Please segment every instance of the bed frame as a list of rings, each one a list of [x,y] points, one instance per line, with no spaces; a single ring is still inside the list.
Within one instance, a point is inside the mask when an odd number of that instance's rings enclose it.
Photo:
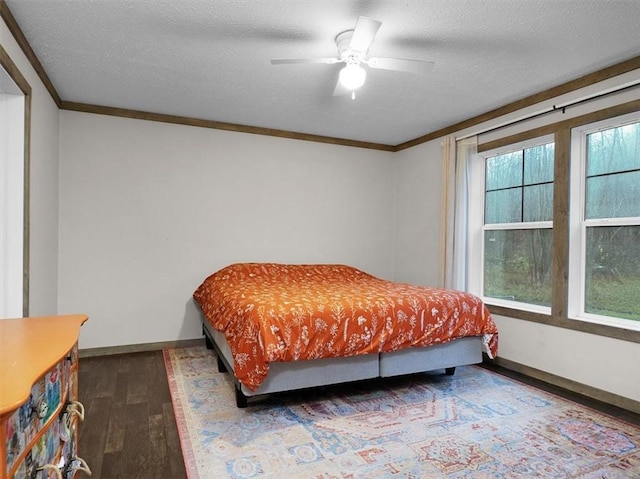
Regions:
[[[370,354],[347,357],[285,362],[272,362],[266,379],[256,391],[252,391],[238,381],[233,374],[233,358],[229,347],[223,334],[214,329],[207,321],[203,319],[203,331],[208,349],[215,349],[219,372],[230,372],[235,385],[236,404],[238,408],[246,408],[249,397],[273,393],[383,377],[388,377],[444,369],[447,375],[453,375],[457,366],[482,363],[482,337],[469,337],[457,339],[444,344],[440,344],[427,347],[411,348],[388,353]]]

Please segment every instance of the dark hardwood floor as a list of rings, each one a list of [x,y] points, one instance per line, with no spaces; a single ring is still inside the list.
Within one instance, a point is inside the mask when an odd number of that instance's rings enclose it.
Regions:
[[[187,478],[186,474],[161,351],[148,352],[86,358],[80,359],[79,396],[86,409],[85,421],[80,425],[79,452],[93,470],[92,478],[130,478]],[[496,366],[486,366],[491,370],[622,419],[640,426],[640,415],[571,392]]]
[[[79,427],[79,455],[85,459],[92,470],[92,478],[164,478],[187,478],[186,474],[161,351],[84,358],[79,359],[79,399],[85,406],[85,420]]]

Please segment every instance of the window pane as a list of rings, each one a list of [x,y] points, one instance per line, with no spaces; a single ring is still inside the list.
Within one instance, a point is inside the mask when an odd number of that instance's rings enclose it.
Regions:
[[[485,224],[507,223],[521,222],[522,214],[521,210],[522,204],[522,188],[514,188],[505,190],[491,191],[486,193],[485,202]]]
[[[589,134],[587,138],[587,176],[591,176],[636,169],[640,169],[640,123],[636,123]]]
[[[640,216],[640,170],[637,171],[592,177],[586,179],[586,219],[603,218],[628,217]]]
[[[484,278],[484,296],[499,299],[506,299],[531,304],[551,306],[551,280],[550,275],[551,261],[552,229],[533,229],[531,230],[511,230],[485,231]]]
[[[540,221],[551,221],[553,214],[553,184],[550,183],[533,186],[524,187],[523,221],[527,222]]]
[[[640,302],[638,298],[640,291],[640,226],[617,226],[613,227],[587,227],[586,249],[586,268],[585,311],[589,313],[640,321]]]
[[[486,191],[497,189],[522,185],[522,150],[489,158],[486,161]]]
[[[530,148],[524,150],[524,184],[527,185],[546,182],[552,182],[554,175],[554,143],[551,143]]]

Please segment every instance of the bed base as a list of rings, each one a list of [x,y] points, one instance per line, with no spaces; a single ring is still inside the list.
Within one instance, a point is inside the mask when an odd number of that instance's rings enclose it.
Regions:
[[[233,360],[231,351],[223,335],[204,321],[203,328],[207,348],[215,350],[219,372],[229,372],[235,387],[236,406],[244,409],[248,404],[248,399],[253,396],[362,380],[383,377],[389,377],[443,369],[447,375],[453,375],[457,366],[482,363],[482,337],[461,338],[447,343],[421,348],[413,348],[387,353],[362,355],[343,358],[330,358],[300,361],[271,363],[269,375],[256,391],[252,391],[238,381],[233,372]]]
[[[207,349],[216,351],[218,372],[223,373],[231,372],[231,375],[234,381],[235,396],[237,408],[246,408],[248,404],[248,397],[241,391],[241,385],[232,373],[233,369],[229,363],[227,358],[222,354],[221,350],[211,337],[211,336],[203,325],[203,333],[205,336],[205,342]]]

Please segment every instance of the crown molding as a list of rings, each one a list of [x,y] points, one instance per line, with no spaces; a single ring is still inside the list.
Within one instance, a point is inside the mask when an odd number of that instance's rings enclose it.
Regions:
[[[485,122],[559,96],[640,68],[640,55],[629,59],[556,86],[502,106],[482,114],[424,135],[396,146],[394,151],[399,151],[439,138],[449,135]]]
[[[317,142],[337,145],[387,151],[394,151],[394,147],[389,145],[309,134],[229,123],[195,118],[127,109],[81,103],[62,101],[60,107],[63,110],[82,112],[136,119],[176,124],[229,131],[262,135],[283,138]]]

